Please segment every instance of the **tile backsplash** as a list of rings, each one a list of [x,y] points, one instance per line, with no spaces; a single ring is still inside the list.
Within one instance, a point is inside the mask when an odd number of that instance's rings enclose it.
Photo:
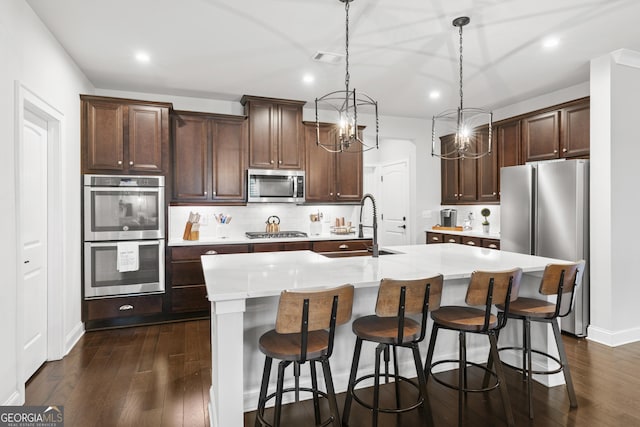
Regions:
[[[280,231],[301,231],[310,234],[311,230],[310,214],[322,213],[322,234],[328,234],[330,226],[335,223],[335,218],[345,217],[345,223],[351,222],[356,228],[359,221],[360,205],[323,205],[303,206],[273,203],[267,204],[249,204],[245,206],[169,206],[169,241],[182,240],[184,228],[190,212],[199,213],[201,217],[200,222],[200,239],[215,238],[221,231],[231,238],[238,237],[244,237],[244,233],[248,231],[265,231],[267,218],[273,215],[280,217]],[[221,214],[230,217],[231,221],[225,227],[223,231],[218,229],[215,215]]]

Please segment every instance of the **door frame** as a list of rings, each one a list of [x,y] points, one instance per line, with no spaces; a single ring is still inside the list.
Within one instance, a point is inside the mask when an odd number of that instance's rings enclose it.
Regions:
[[[27,110],[47,122],[47,188],[48,196],[46,213],[47,223],[47,290],[47,360],[58,360],[64,356],[64,311],[63,252],[60,248],[63,236],[62,193],[62,147],[64,124],[64,115],[58,110],[19,81],[15,81],[15,139],[14,143],[15,165],[16,269],[16,349],[18,380],[18,390],[24,402],[23,354],[24,342],[24,332],[22,324],[25,304],[22,282],[22,254],[21,203],[23,195],[21,193],[21,176],[24,157],[23,148],[24,137],[23,130],[25,111]]]

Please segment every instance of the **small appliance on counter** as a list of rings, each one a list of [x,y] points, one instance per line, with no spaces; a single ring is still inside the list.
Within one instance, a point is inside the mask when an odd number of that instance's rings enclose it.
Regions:
[[[310,234],[313,235],[320,235],[322,232],[322,223],[321,221],[323,217],[323,213],[318,211],[318,213],[316,214],[310,214]]]
[[[273,216],[269,216],[266,222],[266,233],[278,233],[280,230],[280,219],[278,216],[272,215]]]
[[[442,209],[440,212],[440,225],[444,227],[457,227],[457,209]]]

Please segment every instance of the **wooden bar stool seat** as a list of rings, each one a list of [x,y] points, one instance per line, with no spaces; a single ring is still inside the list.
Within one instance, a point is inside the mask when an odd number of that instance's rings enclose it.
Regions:
[[[295,402],[299,400],[299,391],[312,393],[314,408],[315,425],[340,427],[340,419],[329,362],[333,349],[335,328],[349,321],[351,317],[354,289],[353,285],[344,285],[339,287],[329,289],[300,291],[283,291],[280,297],[275,328],[263,334],[259,340],[259,348],[265,355],[265,362],[255,422],[256,427],[263,426],[278,427],[280,423],[283,393],[295,392]],[[278,368],[277,388],[275,392],[267,395],[271,368],[273,359],[280,360]],[[309,362],[311,377],[311,387],[299,387],[300,365]],[[284,388],[284,376],[286,367],[292,364],[294,369],[295,387]],[[264,419],[265,406],[272,398],[276,399],[272,425]],[[321,419],[319,397],[327,398],[329,406],[330,414],[323,422]],[[326,392],[318,388],[316,369],[316,363],[320,363],[323,370]]]
[[[425,337],[428,312],[439,307],[442,292],[443,276],[438,275],[429,278],[405,280],[382,279],[378,293],[375,314],[357,318],[351,326],[356,338],[356,342],[343,414],[343,426],[348,426],[352,400],[372,411],[372,426],[377,427],[379,412],[398,414],[420,408],[425,422],[431,417],[426,390],[426,381],[418,345]],[[381,407],[379,402],[380,388],[380,379],[383,375],[387,383],[389,379],[389,369],[390,349],[393,349],[394,377],[396,398],[395,407]],[[356,378],[362,345],[364,341],[376,343],[374,373]],[[412,380],[399,374],[397,351],[398,347],[411,349],[418,379],[417,384]],[[401,406],[399,387],[401,381],[417,389],[416,402],[405,406]],[[367,379],[374,379],[373,401],[367,401],[356,392],[356,385]],[[380,369],[381,355],[385,359],[385,373],[381,374]],[[420,317],[419,321],[409,317],[408,314]]]
[[[515,346],[501,347],[499,351],[515,350],[521,352],[522,356],[521,367],[502,361],[504,365],[522,373],[524,379],[527,383],[529,418],[533,420],[532,375],[548,375],[563,372],[570,402],[570,407],[575,409],[578,405],[558,322],[558,317],[566,317],[572,310],[575,290],[582,276],[585,266],[585,260],[576,262],[568,264],[550,264],[546,266],[540,285],[539,293],[544,296],[556,295],[555,302],[532,298],[520,298],[512,303],[506,313],[503,306],[498,304],[498,309],[502,310],[507,317],[523,321],[523,335],[522,346]],[[551,324],[558,350],[559,358],[544,351],[533,349],[531,342],[531,322],[539,322]],[[558,365],[556,369],[533,369],[532,360],[533,353],[554,361]],[[493,362],[490,358],[489,363]]]
[[[485,271],[477,271],[473,272],[468,286],[465,301],[468,306],[443,306],[430,313],[434,322],[425,365],[427,381],[430,375],[440,384],[458,391],[458,425],[462,425],[463,409],[463,399],[468,392],[485,392],[495,389],[499,389],[503,404],[507,423],[510,427],[515,425],[513,414],[511,409],[503,371],[499,363],[496,363],[495,372],[485,365],[468,361],[466,353],[466,334],[471,333],[488,335],[491,356],[498,361],[497,332],[506,325],[506,317],[493,314],[492,309],[496,303],[503,304],[507,312],[511,303],[517,299],[522,271],[519,267],[511,270],[495,272]],[[433,358],[437,336],[440,329],[457,331],[459,340],[459,352],[458,359],[447,359],[433,362]],[[439,378],[433,374],[433,368],[441,364],[457,363],[458,367],[458,384],[451,384]],[[470,388],[467,379],[467,370],[470,366],[483,370],[496,380],[491,386],[486,376],[482,388]]]

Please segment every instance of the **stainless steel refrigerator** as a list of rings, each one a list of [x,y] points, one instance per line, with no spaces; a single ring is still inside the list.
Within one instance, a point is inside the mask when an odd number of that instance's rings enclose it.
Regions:
[[[589,166],[588,160],[567,160],[563,161],[542,162],[502,168],[500,178],[501,194],[500,228],[501,250],[536,255],[572,261],[584,259],[588,262],[576,292],[573,312],[561,320],[561,329],[577,336],[586,336],[589,317]]]

